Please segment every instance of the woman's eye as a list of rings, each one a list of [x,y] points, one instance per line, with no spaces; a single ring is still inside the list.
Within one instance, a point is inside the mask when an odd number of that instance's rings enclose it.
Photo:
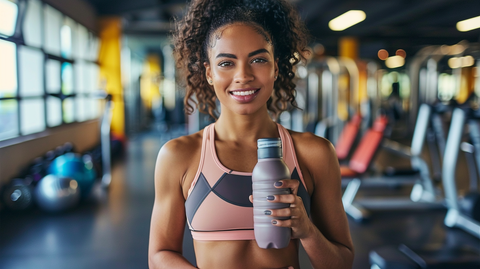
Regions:
[[[223,67],[227,67],[232,65],[232,63],[227,61],[226,61],[219,63],[218,66]]]
[[[252,62],[253,63],[263,63],[268,62],[264,59],[260,58],[255,58],[257,59],[253,59]]]

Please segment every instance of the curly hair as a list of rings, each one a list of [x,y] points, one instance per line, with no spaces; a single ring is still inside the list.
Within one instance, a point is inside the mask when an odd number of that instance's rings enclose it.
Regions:
[[[293,67],[302,60],[306,61],[304,54],[308,51],[307,46],[308,35],[306,29],[295,9],[286,0],[192,0],[184,17],[176,23],[176,28],[173,35],[174,53],[179,69],[186,73],[186,92],[184,103],[187,114],[192,114],[196,106],[200,112],[207,113],[216,119],[216,97],[213,87],[207,83],[204,62],[208,62],[208,51],[214,33],[221,27],[237,23],[242,23],[254,26],[273,46],[274,56],[278,61],[278,77],[274,84],[274,95],[267,102],[267,109],[277,116],[281,112],[287,109],[288,105],[298,108],[295,99],[296,92],[293,80],[295,76]]]

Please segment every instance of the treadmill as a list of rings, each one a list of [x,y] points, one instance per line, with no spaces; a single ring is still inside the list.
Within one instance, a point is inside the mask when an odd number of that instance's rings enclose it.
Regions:
[[[369,255],[371,269],[438,269],[449,268],[476,269],[480,268],[480,247],[476,248],[463,245],[444,245],[443,247],[415,249],[410,248],[406,245],[402,244],[398,246],[385,246],[372,250]],[[453,112],[450,128],[448,135],[444,154],[442,171],[443,175],[442,179],[448,211],[444,220],[444,224],[448,227],[455,227],[463,230],[475,237],[480,239],[480,223],[463,213],[459,205],[459,199],[455,179],[455,175],[458,158],[458,154],[464,130],[468,117],[479,112],[468,109],[455,108]],[[468,120],[468,127],[470,132],[470,136],[474,146],[475,158],[480,162],[480,143],[474,140],[480,140],[480,136],[477,135],[480,127],[478,123],[480,117],[477,116]]]

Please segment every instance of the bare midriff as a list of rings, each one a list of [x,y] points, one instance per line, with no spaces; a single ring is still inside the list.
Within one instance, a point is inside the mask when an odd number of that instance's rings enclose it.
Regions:
[[[200,241],[194,240],[195,254],[196,252],[197,267],[201,269],[222,269],[226,268],[233,269],[275,269],[286,268],[293,265],[295,269],[299,268],[298,249],[299,240],[291,240],[289,245],[285,248],[281,249],[261,249],[254,240],[246,241],[239,240],[235,241]]]

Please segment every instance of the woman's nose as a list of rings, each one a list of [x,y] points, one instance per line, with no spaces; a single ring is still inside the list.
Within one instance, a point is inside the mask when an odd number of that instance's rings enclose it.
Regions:
[[[238,68],[234,78],[235,83],[237,83],[244,84],[253,80],[254,80],[254,76],[251,68],[250,65],[246,64],[240,64],[236,67]]]

